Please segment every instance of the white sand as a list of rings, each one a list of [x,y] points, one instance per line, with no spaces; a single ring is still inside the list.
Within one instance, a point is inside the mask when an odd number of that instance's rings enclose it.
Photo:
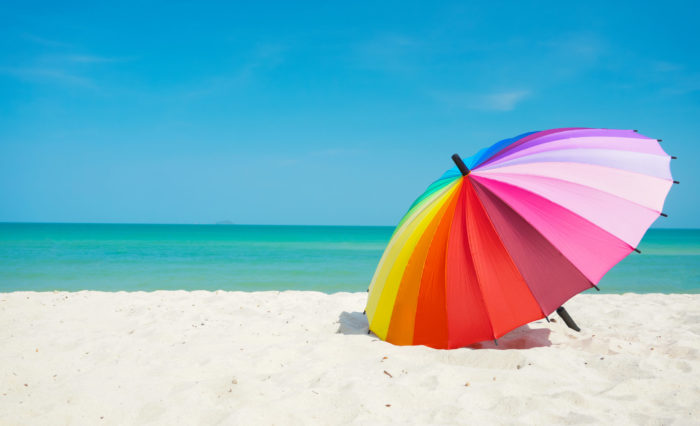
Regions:
[[[479,424],[520,422],[534,424],[569,423],[700,424],[700,295],[578,295],[566,306],[583,330],[580,334],[567,329],[561,321],[551,324],[541,321],[522,327],[499,340],[498,350],[490,342],[481,349],[442,351],[421,347],[397,347],[366,334],[365,293],[328,295],[312,292],[159,292],[149,293],[45,293],[23,292],[0,294],[0,424],[309,424],[458,423]]]

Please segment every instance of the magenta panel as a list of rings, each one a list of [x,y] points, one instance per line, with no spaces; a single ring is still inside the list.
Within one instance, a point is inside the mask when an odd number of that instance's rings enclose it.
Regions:
[[[582,291],[592,287],[591,282],[555,247],[527,221],[480,183],[473,182],[477,193],[493,225],[512,259],[544,313],[548,315],[570,298]]]
[[[507,204],[533,227],[536,229],[593,283],[597,283],[608,270],[633,250],[630,245],[583,218],[560,206],[540,196],[512,185],[482,177],[470,175],[470,178],[483,185]]]

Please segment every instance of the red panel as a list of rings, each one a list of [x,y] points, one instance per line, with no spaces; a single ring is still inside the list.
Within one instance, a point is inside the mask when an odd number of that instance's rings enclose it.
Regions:
[[[448,348],[454,348],[463,347],[475,342],[493,339],[494,335],[483,300],[472,260],[467,233],[467,185],[462,186],[452,222],[448,241],[446,259],[446,295],[448,330]]]
[[[424,345],[436,348],[447,348],[447,318],[445,302],[445,266],[447,242],[455,208],[456,197],[441,220],[429,248],[422,274],[415,318],[415,323],[413,341],[413,345]]]
[[[437,229],[447,211],[453,211],[460,190],[457,188],[443,206],[425,230],[409,259],[400,283],[391,318],[386,341],[398,345],[413,345],[414,326],[421,278],[427,255]],[[462,186],[461,182],[456,185]]]
[[[550,314],[575,294],[592,287],[591,282],[555,247],[529,223],[479,182],[472,180],[473,185],[481,201],[510,256],[514,262],[545,314]]]
[[[506,250],[483,208],[471,183],[471,179],[467,179],[465,183],[467,203],[467,229],[469,237],[469,244],[477,277],[495,335],[499,337],[519,326],[543,317],[542,311]]]

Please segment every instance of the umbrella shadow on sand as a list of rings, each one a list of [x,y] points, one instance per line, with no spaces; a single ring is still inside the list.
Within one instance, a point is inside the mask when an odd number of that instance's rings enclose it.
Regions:
[[[357,335],[361,334],[368,335],[368,321],[366,316],[361,312],[349,312],[345,311],[340,314],[338,322],[339,326],[337,333],[348,335]]]
[[[492,341],[479,342],[467,347],[473,349],[496,349],[500,350],[511,349],[529,349],[539,347],[546,347],[552,345],[549,337],[551,333],[550,328],[532,328],[526,324],[512,331],[498,339],[497,345]],[[340,314],[338,322],[339,326],[337,333],[348,335],[368,335],[368,321],[366,316],[361,312],[349,312],[345,311]]]
[[[498,339],[498,345],[493,341],[489,341],[479,342],[467,347],[477,349],[496,349],[500,350],[511,349],[529,349],[539,347],[547,347],[552,345],[549,337],[552,331],[548,328],[531,328],[527,323],[510,332]]]

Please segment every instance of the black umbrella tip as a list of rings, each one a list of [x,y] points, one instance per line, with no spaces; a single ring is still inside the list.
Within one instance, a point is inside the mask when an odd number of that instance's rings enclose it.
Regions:
[[[455,153],[456,154],[453,154],[451,158],[455,163],[462,174],[464,176],[468,175],[470,172],[469,168],[467,167],[459,155]]]

